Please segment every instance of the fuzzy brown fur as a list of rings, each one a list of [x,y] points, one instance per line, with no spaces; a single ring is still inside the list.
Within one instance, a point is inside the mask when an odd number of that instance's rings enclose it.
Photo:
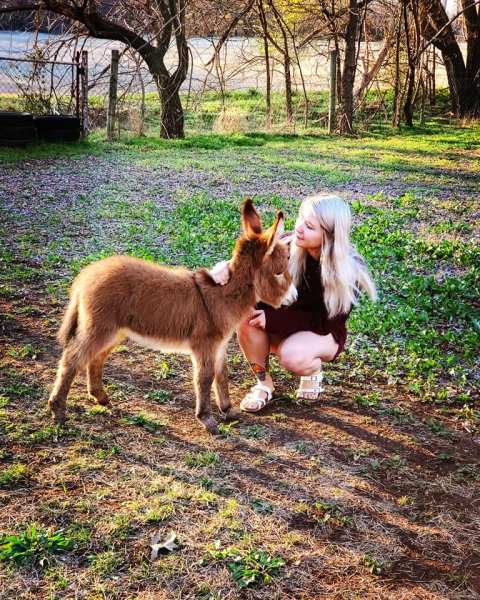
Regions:
[[[102,383],[102,371],[105,360],[114,347],[127,337],[151,347],[190,353],[195,370],[196,415],[210,433],[217,433],[217,424],[210,411],[210,391],[213,382],[217,406],[224,416],[231,410],[225,361],[226,346],[235,328],[253,305],[259,300],[278,307],[291,284],[288,268],[288,247],[278,240],[283,230],[283,216],[280,211],[273,226],[264,232],[258,215],[251,201],[247,199],[242,207],[243,234],[237,241],[230,265],[231,275],[227,285],[217,286],[205,269],[193,272],[180,268],[168,268],[127,256],[115,256],[93,263],[82,270],[72,285],[69,303],[57,337],[64,347],[49,405],[56,421],[61,422],[65,419],[66,401],[70,387],[78,370],[86,367],[89,393],[101,404],[109,404]]]

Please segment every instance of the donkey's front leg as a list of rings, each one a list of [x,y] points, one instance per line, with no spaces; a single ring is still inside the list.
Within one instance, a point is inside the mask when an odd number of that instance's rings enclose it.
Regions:
[[[230,410],[231,406],[228,385],[228,373],[226,361],[226,348],[229,340],[221,344],[217,349],[215,357],[215,369],[214,388],[216,403],[221,413],[224,415]]]
[[[217,423],[211,413],[210,400],[210,393],[215,373],[215,367],[214,358],[210,354],[206,355],[201,351],[192,353],[192,361],[194,369],[194,381],[196,396],[196,417],[211,434],[219,434]]]

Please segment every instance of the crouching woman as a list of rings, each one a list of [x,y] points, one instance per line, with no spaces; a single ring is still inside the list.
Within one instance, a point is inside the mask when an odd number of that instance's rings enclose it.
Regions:
[[[258,412],[271,402],[274,390],[274,383],[269,370],[269,354],[274,353],[278,355],[280,364],[287,370],[301,377],[297,394],[297,398],[316,399],[322,391],[322,362],[334,361],[345,347],[347,336],[347,319],[362,290],[373,300],[377,299],[375,287],[364,261],[350,242],[351,214],[349,207],[341,198],[331,195],[317,195],[304,200],[301,205],[293,234],[283,241],[290,242],[290,272],[297,289],[298,297],[287,299],[291,304],[276,309],[264,304],[258,304],[236,330],[239,343],[257,381],[239,405],[243,411]],[[229,279],[228,263],[219,263],[210,272],[216,283],[225,284]]]

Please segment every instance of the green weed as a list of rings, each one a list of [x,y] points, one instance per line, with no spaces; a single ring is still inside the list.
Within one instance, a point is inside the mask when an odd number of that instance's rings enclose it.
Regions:
[[[190,467],[198,467],[215,466],[220,464],[221,460],[220,456],[217,452],[209,451],[203,451],[205,452],[191,453],[187,453],[185,457],[185,464]]]
[[[26,465],[19,463],[10,466],[4,469],[0,470],[0,487],[12,487],[27,480],[30,472],[28,467]]]
[[[17,564],[36,564],[43,566],[50,563],[54,555],[65,552],[73,548],[73,541],[65,534],[64,530],[51,531],[42,529],[35,524],[31,524],[24,532],[18,534],[0,535],[0,561],[16,563]]]
[[[263,550],[253,549],[243,551],[235,547],[231,547],[221,550],[219,543],[215,543],[215,550],[210,551],[210,556],[217,560],[225,561],[227,566],[239,588],[242,589],[254,585],[262,583],[267,584],[271,582],[273,576],[277,575],[280,569],[285,565],[285,561],[279,557],[273,557]]]
[[[145,429],[151,433],[155,433],[166,426],[166,423],[157,420],[144,413],[139,413],[138,415],[130,416],[125,417],[121,419],[121,423],[129,425],[135,425],[141,427]]]

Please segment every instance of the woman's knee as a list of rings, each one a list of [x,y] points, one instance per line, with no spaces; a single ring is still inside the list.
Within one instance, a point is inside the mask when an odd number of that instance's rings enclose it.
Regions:
[[[280,365],[287,370],[295,374],[300,375],[304,374],[305,371],[309,369],[311,361],[310,358],[301,352],[294,348],[280,347],[278,352]]]

